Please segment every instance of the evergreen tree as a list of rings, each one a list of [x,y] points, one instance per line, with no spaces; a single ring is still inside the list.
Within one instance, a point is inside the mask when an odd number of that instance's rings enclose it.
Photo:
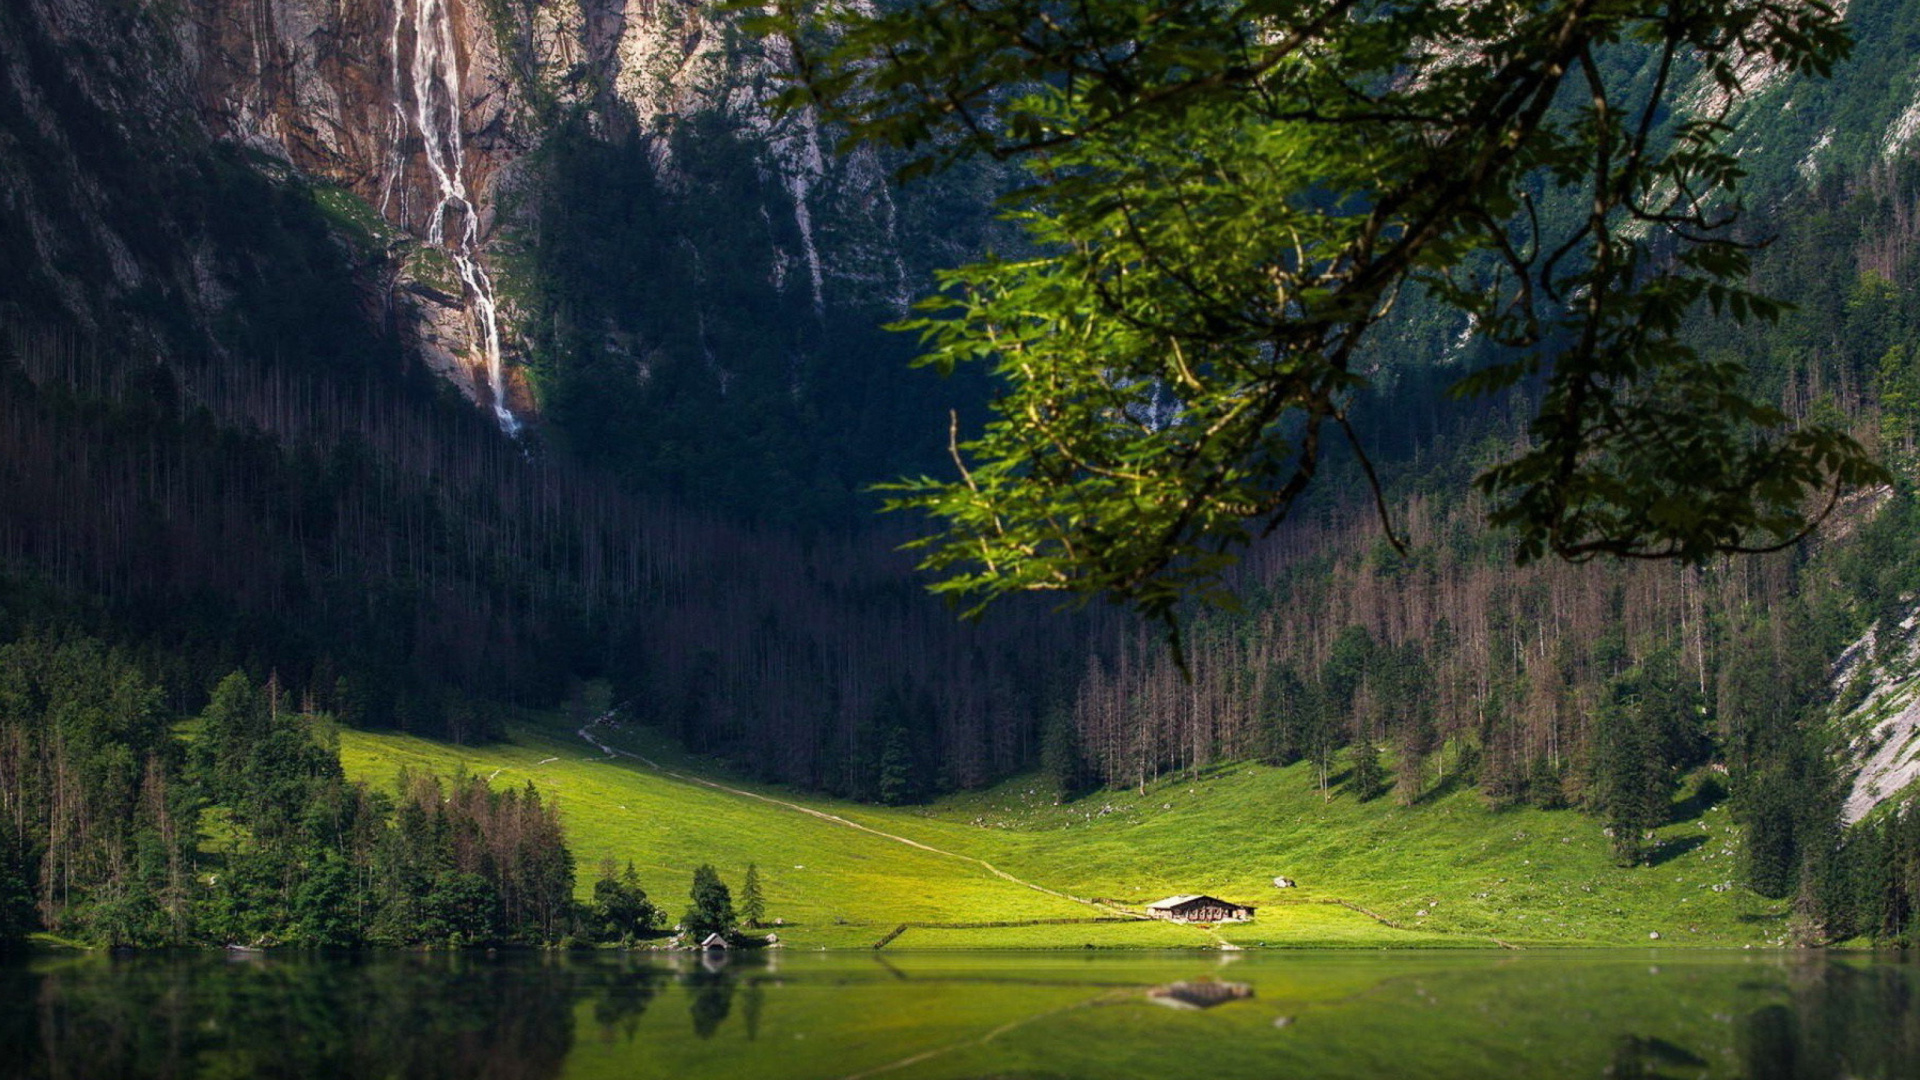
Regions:
[[[1745,866],[1747,884],[1759,895],[1783,899],[1793,891],[1801,859],[1797,836],[1798,832],[1790,779],[1776,769],[1746,777],[1738,804],[1741,818],[1746,825]]]
[[[739,913],[746,926],[755,929],[760,927],[765,916],[765,902],[756,863],[749,862],[743,885]]]
[[[1382,667],[1384,678],[1380,679],[1380,708],[1392,734],[1397,756],[1397,765],[1394,788],[1398,805],[1411,806],[1419,797],[1424,787],[1428,758],[1434,751],[1438,737],[1431,692],[1433,673],[1418,645],[1408,643],[1396,649]]]
[[[736,918],[730,891],[711,864],[702,864],[694,873],[690,892],[691,906],[683,917],[682,922],[686,932],[693,940],[699,941],[714,933],[725,935],[733,930]]]
[[[337,854],[317,851],[319,858],[297,887],[290,905],[292,923],[288,938],[293,943],[308,947],[351,948],[363,944],[365,920],[361,917],[358,875],[349,861]]]
[[[1731,773],[1733,814],[1746,829],[1745,874],[1748,886],[1763,896],[1781,899],[1793,894],[1817,834],[1817,808],[1825,803],[1832,770],[1809,727],[1820,713],[1808,709],[1826,684],[1824,667],[1806,644],[1811,632],[1805,612],[1797,601],[1771,616],[1783,625],[1773,626],[1768,618],[1757,619],[1738,636],[1720,672],[1717,705],[1723,749]]]
[[[1352,709],[1355,697],[1376,660],[1376,643],[1365,627],[1351,624],[1341,631],[1330,647],[1327,660],[1321,670],[1320,681],[1334,715],[1345,715]]]
[[[1385,786],[1385,774],[1378,748],[1372,738],[1363,731],[1354,741],[1351,756],[1352,769],[1349,784],[1356,798],[1366,802],[1378,796]]]
[[[1560,770],[1556,768],[1548,755],[1536,756],[1526,781],[1527,797],[1533,805],[1542,809],[1557,810],[1567,808],[1567,800]]]
[[[1051,710],[1047,715],[1042,735],[1041,758],[1042,770],[1054,786],[1061,801],[1070,801],[1080,793],[1085,780],[1086,769],[1079,736],[1070,711],[1063,707]]]
[[[1291,665],[1282,664],[1275,667],[1269,674],[1263,693],[1260,712],[1265,736],[1264,759],[1272,763],[1282,765],[1290,764],[1306,755],[1312,742],[1311,731],[1317,724],[1313,716],[1319,705]]]
[[[1595,765],[1598,794],[1612,833],[1612,850],[1617,863],[1632,866],[1646,858],[1645,836],[1667,820],[1676,780],[1671,758],[1676,723],[1671,714],[1678,707],[1666,668],[1651,662],[1614,679],[1597,716],[1598,740]]]
[[[10,824],[5,815],[0,815],[0,953],[18,944],[35,928],[37,921],[23,858]]]
[[[917,765],[909,734],[904,727],[894,726],[887,729],[877,764],[876,788],[879,800],[883,805],[896,806],[918,800],[920,790],[917,780]]]

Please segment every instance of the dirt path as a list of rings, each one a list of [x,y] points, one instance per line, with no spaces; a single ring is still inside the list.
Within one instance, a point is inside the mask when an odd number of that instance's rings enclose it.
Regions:
[[[631,759],[663,775],[737,796],[754,799],[937,855],[970,863],[1003,880],[1049,896],[1087,906],[1097,910],[1142,919],[1146,916],[1094,900],[1070,895],[1018,877],[1002,870],[983,859],[934,847],[916,840],[888,832],[836,815],[785,800],[670,769],[638,753],[610,746],[593,734],[593,729],[607,723],[612,716],[609,712],[577,730],[578,736],[610,758],[618,756]]]

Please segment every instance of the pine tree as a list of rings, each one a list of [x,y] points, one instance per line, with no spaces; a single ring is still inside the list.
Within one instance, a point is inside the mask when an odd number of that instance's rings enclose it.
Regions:
[[[760,927],[765,916],[765,903],[756,864],[750,862],[746,872],[742,890],[739,913],[746,926],[756,929]]]
[[[1042,736],[1041,759],[1043,772],[1054,783],[1061,801],[1070,801],[1080,793],[1086,772],[1086,768],[1079,737],[1071,712],[1064,708],[1057,708],[1048,714]]]
[[[23,941],[36,925],[33,899],[19,845],[14,837],[10,823],[4,815],[0,815],[0,953]]]
[[[1311,732],[1315,725],[1311,715],[1320,708],[1309,688],[1289,664],[1276,665],[1269,675],[1263,692],[1260,711],[1265,733],[1264,759],[1273,764],[1288,765],[1306,755],[1311,744]]]
[[[877,789],[879,800],[885,805],[896,806],[915,801],[918,796],[915,762],[908,734],[904,728],[892,727],[887,731],[882,751],[877,764]]]
[[[1672,784],[1661,750],[1657,723],[1643,706],[1634,672],[1617,679],[1596,717],[1599,736],[1596,757],[1596,777],[1612,837],[1612,851],[1617,864],[1632,867],[1647,857],[1642,836],[1664,822]]]
[[[1369,735],[1363,732],[1353,745],[1351,787],[1356,797],[1362,801],[1371,800],[1379,795],[1384,786],[1384,771],[1377,746]]]

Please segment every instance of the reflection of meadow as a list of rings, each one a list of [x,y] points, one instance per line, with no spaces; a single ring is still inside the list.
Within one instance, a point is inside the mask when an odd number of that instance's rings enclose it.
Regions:
[[[809,954],[775,952],[727,957],[684,954],[384,954],[336,959],[273,954],[47,958],[0,970],[0,1073],[10,1077],[613,1077],[733,1078],[1046,1076],[1155,1079],[1203,1072],[1215,1078],[1326,1077],[1907,1077],[1920,1057],[1920,966],[1864,957],[1649,952],[1432,954],[1006,953]]]

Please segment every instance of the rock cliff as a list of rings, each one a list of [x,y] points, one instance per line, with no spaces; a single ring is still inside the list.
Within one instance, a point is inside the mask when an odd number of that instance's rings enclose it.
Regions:
[[[510,254],[519,236],[538,232],[535,199],[522,198],[545,138],[564,117],[580,118],[595,133],[646,139],[663,185],[676,182],[672,133],[692,115],[719,114],[753,145],[757,167],[786,198],[744,211],[782,220],[761,272],[782,290],[798,290],[817,312],[842,296],[904,304],[907,271],[888,243],[896,216],[882,171],[871,155],[833,161],[810,117],[773,118],[761,105],[782,66],[782,56],[750,42],[710,4],[672,0],[197,0],[129,5],[111,0],[21,0],[0,36],[12,104],[47,152],[0,165],[0,187],[62,304],[94,329],[106,319],[98,262],[111,268],[109,292],[131,293],[163,276],[199,320],[214,321],[230,298],[190,228],[143,250],[105,204],[94,136],[75,127],[76,108],[121,131],[129,147],[166,147],[199,137],[243,149],[256,169],[309,182],[360,240],[357,263],[370,310],[390,321],[432,366],[511,426],[537,407],[515,361],[526,352]]]

